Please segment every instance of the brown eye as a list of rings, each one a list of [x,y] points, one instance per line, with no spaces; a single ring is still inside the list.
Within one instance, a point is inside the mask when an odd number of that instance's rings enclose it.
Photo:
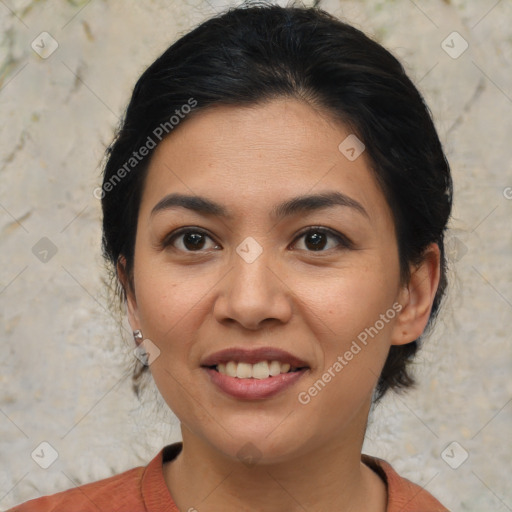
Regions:
[[[320,227],[316,227],[312,228],[308,228],[308,230],[299,235],[296,240],[303,238],[305,250],[312,252],[325,252],[331,249],[344,249],[351,248],[353,244],[347,237],[329,229]],[[329,243],[329,239],[333,240],[336,242],[329,247],[327,247]]]
[[[207,233],[201,230],[188,228],[184,229],[181,229],[173,233],[165,239],[163,244],[165,248],[170,245],[179,250],[186,252],[199,252],[206,248],[207,250],[207,240],[211,240],[214,244],[208,249],[216,249],[220,247]]]

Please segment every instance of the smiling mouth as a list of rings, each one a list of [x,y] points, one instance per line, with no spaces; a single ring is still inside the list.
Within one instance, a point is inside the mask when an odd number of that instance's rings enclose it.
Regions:
[[[298,372],[308,367],[293,367],[288,363],[283,363],[277,360],[267,361],[264,360],[254,364],[242,362],[230,361],[225,363],[221,363],[206,367],[216,371],[221,374],[241,379],[266,379],[270,377],[275,377],[282,374]]]

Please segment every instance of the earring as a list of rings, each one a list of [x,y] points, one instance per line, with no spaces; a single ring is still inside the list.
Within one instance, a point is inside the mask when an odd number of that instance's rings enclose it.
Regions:
[[[134,331],[133,332],[133,336],[135,341],[138,342],[143,339],[143,335],[141,331],[142,330],[136,330]]]

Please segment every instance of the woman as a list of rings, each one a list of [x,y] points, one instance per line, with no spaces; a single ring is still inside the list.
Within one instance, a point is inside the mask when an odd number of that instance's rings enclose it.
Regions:
[[[449,167],[426,105],[396,58],[356,29],[317,9],[261,5],[236,8],[209,20],[178,40],[143,73],[136,85],[121,128],[108,152],[102,189],[104,255],[116,273],[141,362],[134,372],[135,385],[148,368],[163,398],[180,420],[183,442],[165,447],[147,466],[15,507],[15,511],[239,511],[447,511],[431,494],[398,475],[387,462],[361,453],[370,406],[388,391],[413,385],[408,369],[421,336],[437,312],[447,283],[443,238],[451,210],[452,186]]]

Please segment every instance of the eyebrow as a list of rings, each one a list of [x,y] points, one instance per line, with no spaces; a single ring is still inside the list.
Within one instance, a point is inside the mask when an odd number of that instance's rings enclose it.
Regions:
[[[369,218],[368,214],[360,202],[340,192],[326,192],[326,193],[302,195],[287,200],[273,207],[270,214],[271,218],[277,221],[289,216],[301,214],[336,206],[341,206],[350,208]],[[174,193],[166,196],[157,203],[152,210],[150,215],[151,217],[159,212],[179,207],[188,209],[204,215],[212,215],[228,219],[232,219],[232,217],[224,206],[210,199],[200,196]]]

